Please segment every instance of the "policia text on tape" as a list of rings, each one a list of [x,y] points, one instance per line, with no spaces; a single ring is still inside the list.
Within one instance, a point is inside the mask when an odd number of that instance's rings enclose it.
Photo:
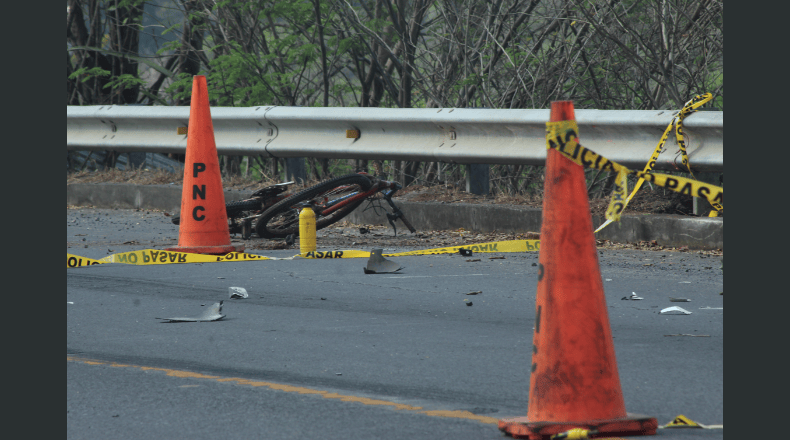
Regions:
[[[616,172],[615,188],[608,208],[606,212],[606,219],[619,222],[620,216],[626,205],[627,182],[626,177],[631,174],[654,184],[679,193],[706,199],[713,205],[723,203],[723,188],[721,187],[690,179],[676,176],[631,170],[584,147],[579,142],[578,127],[575,121],[547,122],[547,149],[554,149],[578,165],[599,170]]]

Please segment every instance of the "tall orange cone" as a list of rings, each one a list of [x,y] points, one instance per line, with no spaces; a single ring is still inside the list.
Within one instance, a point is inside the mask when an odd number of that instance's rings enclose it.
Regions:
[[[589,430],[590,438],[616,435],[651,435],[656,433],[657,423],[655,418],[627,413],[624,404],[598,260],[583,168],[550,148],[547,154],[541,240],[528,409],[527,416],[500,420],[498,429],[516,438],[547,439],[553,435],[575,429]],[[575,121],[574,109],[571,101],[552,102],[550,122]],[[561,143],[570,138],[562,136]]]
[[[244,250],[244,245],[235,245],[231,244],[227,215],[212,121],[209,106],[206,77],[202,75],[193,76],[193,81],[183,183],[178,246],[166,249],[172,251],[207,254],[222,255],[232,252],[240,252]]]

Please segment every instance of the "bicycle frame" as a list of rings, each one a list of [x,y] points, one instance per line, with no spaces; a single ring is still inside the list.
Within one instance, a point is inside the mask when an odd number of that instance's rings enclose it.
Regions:
[[[317,207],[321,215],[327,216],[336,210],[370,196],[380,191],[390,189],[389,193],[384,195],[386,197],[402,187],[396,182],[382,180],[376,179],[370,189],[364,192],[356,192],[332,201],[327,205],[322,206],[314,207],[314,211]]]
[[[388,220],[397,235],[397,228],[394,220],[400,219],[412,234],[417,230],[407,221],[402,212],[392,201],[392,195],[402,187],[398,182],[382,180],[382,179],[371,178],[372,182],[371,188],[366,191],[352,193],[332,201],[325,205],[320,205],[312,207],[319,215],[326,216],[337,210],[370,197],[377,192],[382,192],[384,200],[389,204],[392,210],[392,214],[387,213]]]

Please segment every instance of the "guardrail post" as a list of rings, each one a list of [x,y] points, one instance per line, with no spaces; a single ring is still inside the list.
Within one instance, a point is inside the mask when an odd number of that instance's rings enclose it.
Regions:
[[[700,181],[716,185],[723,186],[723,174],[721,173],[701,172],[703,173],[695,173],[695,177]],[[703,198],[693,197],[693,215],[703,215],[713,209],[709,202]]]
[[[302,183],[306,181],[305,158],[285,158],[285,175],[286,173],[285,181],[293,181],[298,183]]]
[[[489,195],[489,187],[490,169],[488,164],[467,164],[466,169],[466,191],[469,193],[479,195]]]

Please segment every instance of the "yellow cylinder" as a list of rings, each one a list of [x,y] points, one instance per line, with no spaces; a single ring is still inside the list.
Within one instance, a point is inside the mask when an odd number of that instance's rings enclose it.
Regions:
[[[300,213],[299,220],[299,233],[300,253],[312,252],[316,251],[316,217],[314,211],[309,207],[304,207]]]

